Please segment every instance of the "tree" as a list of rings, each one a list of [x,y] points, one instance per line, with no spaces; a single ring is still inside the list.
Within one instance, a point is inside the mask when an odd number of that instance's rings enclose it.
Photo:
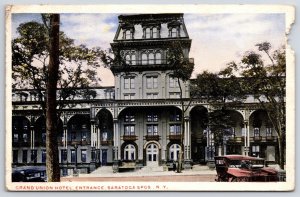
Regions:
[[[218,145],[223,145],[224,141],[224,137],[230,135],[230,128],[234,125],[233,121],[230,116],[230,107],[235,106],[243,102],[245,95],[242,88],[240,79],[233,74],[236,69],[236,65],[232,62],[227,65],[226,68],[222,70],[217,73],[212,73],[207,71],[203,71],[202,73],[197,75],[196,79],[192,81],[191,88],[191,93],[195,99],[198,99],[209,104],[210,104],[211,108],[208,113],[208,120],[207,124],[209,135],[214,135],[214,142]],[[210,147],[210,157],[213,157],[212,147]],[[207,144],[207,146],[213,146],[211,144]]]
[[[186,54],[184,52],[184,48],[185,48],[180,41],[172,41],[168,47],[167,60],[173,73],[172,74],[171,76],[177,79],[178,86],[180,90],[179,95],[181,107],[181,127],[180,148],[177,168],[177,172],[180,173],[182,170],[184,154],[184,145],[183,140],[184,142],[185,129],[184,125],[185,117],[185,113],[189,107],[191,102],[191,97],[188,102],[188,103],[185,102],[187,99],[183,97],[183,88],[182,86],[190,80],[192,73],[194,69],[194,63],[190,61]]]
[[[57,133],[57,127],[56,94],[58,77],[59,61],[59,26],[60,18],[59,14],[50,14],[50,28],[49,26],[50,33],[50,42],[48,72],[48,78],[46,84],[47,89],[46,90],[47,94],[46,101],[46,151],[46,158],[47,162],[46,164],[47,178],[49,182],[60,182],[60,173],[58,152]]]
[[[278,136],[279,158],[279,164],[281,169],[284,169],[285,147],[285,140],[286,124],[285,120],[286,114],[285,100],[286,94],[286,61],[285,50],[284,46],[281,47],[273,52],[271,52],[271,44],[267,42],[263,42],[256,45],[258,48],[259,52],[266,54],[271,63],[267,65],[262,59],[261,54],[253,51],[246,52],[241,61],[239,65],[239,70],[241,74],[247,81],[247,82],[243,84],[243,88],[250,93],[254,95],[254,98],[258,100],[260,107],[266,111],[269,119]]]
[[[42,14],[43,24],[36,22],[29,22],[21,24],[17,29],[20,36],[12,40],[12,67],[13,89],[18,88],[22,88],[33,89],[37,95],[44,115],[46,117],[47,135],[46,149],[47,153],[47,169],[48,181],[59,181],[59,171],[57,137],[56,130],[62,110],[67,105],[73,107],[71,100],[76,97],[89,98],[95,96],[95,92],[87,88],[98,84],[99,80],[96,69],[101,66],[100,62],[103,57],[104,52],[99,48],[90,49],[83,45],[76,46],[73,40],[67,37],[63,32],[59,32],[59,16],[52,14]]]

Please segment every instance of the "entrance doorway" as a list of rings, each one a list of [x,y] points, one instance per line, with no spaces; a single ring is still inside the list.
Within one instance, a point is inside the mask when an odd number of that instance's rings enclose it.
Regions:
[[[148,146],[146,150],[147,162],[147,166],[158,166],[158,146],[155,144],[152,144],[148,145]]]
[[[107,164],[107,149],[103,149],[102,152],[102,166],[106,166]]]

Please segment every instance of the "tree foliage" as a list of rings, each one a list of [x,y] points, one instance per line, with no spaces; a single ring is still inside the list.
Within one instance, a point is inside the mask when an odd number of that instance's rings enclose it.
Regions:
[[[44,109],[45,107],[44,100],[45,102],[45,96],[44,91],[46,88],[46,83],[48,76],[49,44],[49,31],[47,25],[47,23],[49,16],[43,16],[44,24],[40,23],[34,21],[20,24],[17,30],[19,36],[12,40],[12,68],[13,88],[23,88],[34,89],[38,95]],[[100,79],[97,75],[97,70],[102,64],[102,62],[105,52],[99,48],[93,48],[91,49],[84,45],[76,45],[74,40],[68,37],[64,32],[59,32],[59,64],[60,62],[58,78],[58,100],[61,101],[74,99],[76,97],[90,98],[94,96],[85,93],[89,92],[93,95],[94,93],[90,90],[82,94],[83,89],[87,89],[87,87],[95,86],[99,85]],[[60,109],[65,106],[62,102],[58,102]]]
[[[185,113],[189,107],[191,102],[191,98],[188,104],[185,103],[186,98],[183,98],[183,88],[182,86],[190,80],[192,73],[194,69],[194,63],[189,61],[191,60],[188,57],[188,53],[185,53],[187,46],[185,46],[180,42],[182,41],[173,41],[168,45],[167,58],[168,63],[173,73],[169,76],[176,78],[180,92],[179,93],[180,102],[181,106],[181,132],[180,145],[181,149],[180,149],[177,168],[177,172],[179,173],[182,171],[184,154],[184,142],[183,144],[185,132],[184,121]]]
[[[271,44],[267,42],[263,42],[256,45],[258,48],[259,52],[265,54],[268,58],[270,64],[268,64],[262,60],[261,54],[252,51],[245,54],[241,61],[240,68],[240,72],[243,77],[247,79],[248,83],[244,83],[244,88],[254,95],[254,97],[260,104],[261,108],[266,111],[269,119],[276,132],[278,137],[279,153],[279,163],[281,168],[284,168],[285,147],[286,111],[285,103],[286,91],[286,61],[285,50],[284,46],[272,52],[271,49]]]

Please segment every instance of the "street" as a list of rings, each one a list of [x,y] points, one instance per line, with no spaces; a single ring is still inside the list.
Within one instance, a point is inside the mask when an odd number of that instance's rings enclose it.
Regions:
[[[104,182],[108,181],[119,182],[126,182],[130,181],[139,182],[215,182],[215,176],[217,175],[211,174],[198,174],[196,175],[176,175],[156,176],[140,176],[120,177],[62,177],[61,180],[63,182],[80,182],[84,181],[95,182],[99,182],[103,181]]]

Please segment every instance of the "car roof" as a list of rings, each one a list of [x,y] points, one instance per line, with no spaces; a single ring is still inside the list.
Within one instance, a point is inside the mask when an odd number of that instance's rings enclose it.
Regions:
[[[23,167],[19,167],[13,168],[13,173],[17,172],[32,173],[37,172],[41,172],[46,171],[46,167],[44,166],[21,166]]]
[[[253,157],[249,156],[239,155],[225,155],[223,156],[216,156],[215,159],[220,159],[225,158],[231,160],[264,160],[261,158]]]

